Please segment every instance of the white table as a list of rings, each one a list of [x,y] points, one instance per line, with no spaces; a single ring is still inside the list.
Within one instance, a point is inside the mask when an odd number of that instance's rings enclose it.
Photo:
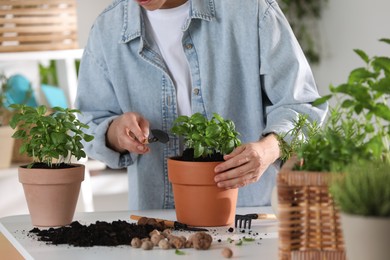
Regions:
[[[20,215],[5,217],[0,219],[0,230],[25,259],[49,259],[54,260],[67,259],[89,259],[93,260],[104,259],[205,259],[224,259],[221,254],[222,248],[227,247],[232,249],[234,258],[238,259],[266,259],[268,260],[277,259],[277,247],[278,243],[277,234],[277,220],[254,220],[252,223],[252,234],[254,234],[255,241],[251,242],[245,242],[240,246],[235,244],[242,236],[250,237],[247,231],[244,234],[237,229],[232,233],[228,232],[228,227],[213,227],[208,229],[213,238],[213,242],[211,248],[205,251],[190,249],[182,249],[186,255],[176,255],[174,250],[162,250],[157,247],[150,251],[145,251],[141,249],[136,249],[129,246],[105,247],[100,246],[90,247],[75,247],[67,245],[49,245],[39,241],[35,237],[28,236],[28,232],[33,228],[29,215]],[[176,219],[174,210],[145,210],[140,211],[100,212],[76,213],[74,220],[78,221],[82,224],[88,224],[96,222],[98,220],[111,222],[117,220],[126,220],[130,222],[135,222],[128,218],[132,214],[172,220]],[[254,213],[272,213],[271,207],[262,207],[260,208],[241,208],[237,209],[237,214]],[[181,235],[190,236],[190,232],[174,231]],[[233,243],[229,243],[229,239],[234,239]],[[220,238],[221,242],[217,242]]]

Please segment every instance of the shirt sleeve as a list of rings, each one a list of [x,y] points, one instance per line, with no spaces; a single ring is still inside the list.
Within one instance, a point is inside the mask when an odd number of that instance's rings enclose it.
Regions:
[[[277,133],[285,133],[293,127],[293,121],[297,119],[298,114],[307,114],[310,121],[323,122],[328,108],[327,103],[317,107],[312,106],[312,102],[321,96],[318,93],[314,78],[312,72],[303,52],[287,20],[275,0],[264,0],[268,3],[263,11],[260,11],[259,20],[260,63],[260,74],[263,79],[262,84],[263,91],[267,96],[269,103],[265,108],[266,114],[266,126],[262,135],[272,132]]]
[[[126,167],[134,163],[135,155],[129,153],[121,154],[107,147],[106,142],[106,133],[110,124],[115,118],[123,113],[118,103],[115,92],[110,81],[109,74],[104,62],[103,48],[101,46],[99,39],[99,33],[96,29],[92,28],[89,40],[84,52],[80,65],[79,72],[77,97],[75,106],[81,111],[80,120],[89,126],[87,133],[94,136],[94,140],[84,144],[84,148],[88,156],[92,158],[103,162],[108,166],[113,169]]]

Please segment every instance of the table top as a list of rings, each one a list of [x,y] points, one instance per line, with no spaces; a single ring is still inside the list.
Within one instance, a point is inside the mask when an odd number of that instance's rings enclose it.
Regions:
[[[266,259],[270,260],[277,259],[277,248],[278,244],[277,233],[278,220],[256,220],[252,221],[251,233],[247,230],[236,229],[232,232],[228,232],[229,226],[208,228],[209,234],[214,238],[210,249],[205,251],[192,249],[180,249],[186,254],[182,255],[176,255],[174,250],[162,250],[155,246],[153,250],[147,251],[129,246],[106,247],[102,246],[88,247],[75,247],[68,245],[49,245],[28,234],[33,227],[29,215],[17,215],[0,218],[0,230],[25,259],[49,259],[53,260],[68,259],[91,259],[95,260],[102,259],[199,259],[223,259],[221,252],[224,247],[229,247],[233,252],[233,258],[248,259]],[[145,210],[141,211],[94,212],[80,212],[75,214],[74,219],[85,225],[101,221],[111,222],[117,220],[125,220],[129,222],[136,222],[130,219],[131,214],[164,219],[175,220],[176,218],[174,210]],[[237,214],[258,213],[273,213],[271,207],[246,207],[248,208],[237,208]],[[249,242],[244,241],[241,245],[236,245],[237,241],[243,237],[256,239]],[[194,232],[184,231],[173,231],[178,235],[183,235],[187,237]]]

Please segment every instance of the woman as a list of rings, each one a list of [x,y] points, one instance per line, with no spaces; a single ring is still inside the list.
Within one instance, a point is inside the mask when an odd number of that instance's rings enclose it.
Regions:
[[[76,105],[83,113],[81,119],[90,126],[89,132],[95,136],[94,142],[84,144],[88,155],[93,158],[104,162],[111,168],[129,167],[135,163],[137,171],[129,168],[129,209],[174,208],[172,190],[167,177],[166,157],[177,156],[181,151],[180,141],[172,135],[169,144],[144,144],[151,128],[157,128],[169,132],[173,121],[179,115],[188,115],[199,112],[210,117],[215,112],[235,122],[243,144],[225,157],[225,161],[215,168],[217,185],[226,189],[240,187],[237,206],[256,206],[269,205],[271,190],[275,183],[275,177],[278,169],[275,163],[279,157],[279,146],[275,134],[288,131],[299,113],[308,114],[311,120],[322,121],[328,107],[312,107],[311,102],[319,97],[311,70],[291,29],[275,0],[116,0],[98,17],[91,30],[89,40],[84,52],[79,73],[79,85]]]

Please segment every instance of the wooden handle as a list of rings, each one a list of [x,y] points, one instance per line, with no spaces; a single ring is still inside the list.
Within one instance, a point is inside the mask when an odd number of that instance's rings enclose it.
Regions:
[[[141,218],[152,219],[156,220],[158,222],[163,222],[165,226],[170,228],[174,228],[174,221],[171,221],[162,219],[154,218],[150,218],[143,216],[134,215],[130,215],[130,219],[134,220],[138,220],[137,221],[141,219]]]
[[[277,219],[275,214],[266,214],[260,213],[262,214],[257,214],[257,219],[264,219],[275,220]]]

